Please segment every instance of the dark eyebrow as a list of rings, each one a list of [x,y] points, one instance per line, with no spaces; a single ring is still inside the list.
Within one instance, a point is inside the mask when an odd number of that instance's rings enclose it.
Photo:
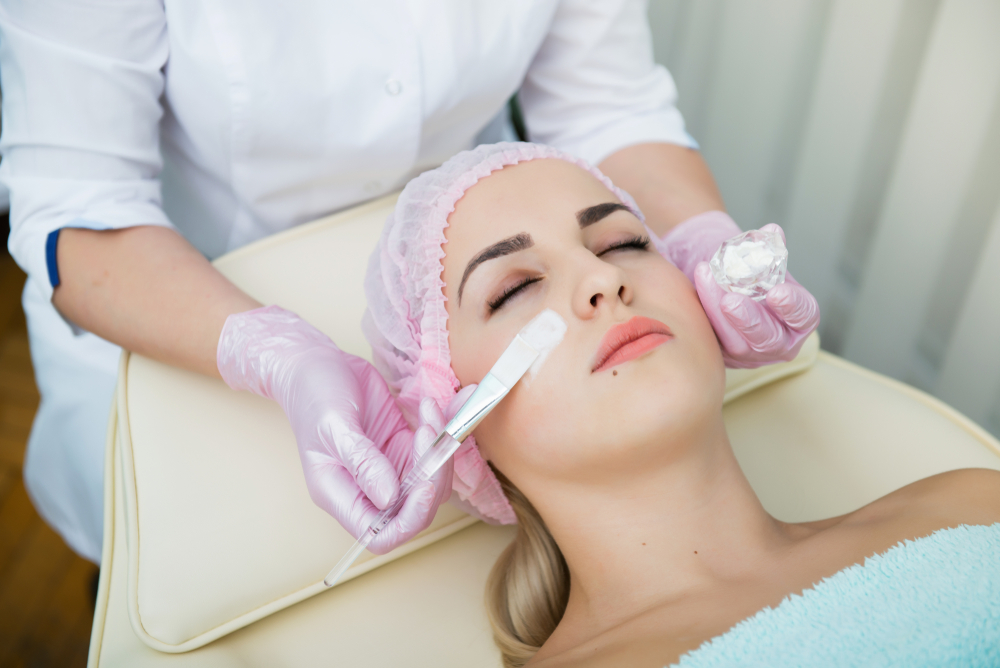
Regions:
[[[608,202],[595,205],[581,210],[575,214],[581,229],[598,222],[614,212],[619,211],[632,211],[627,207],[620,203],[612,203]]]
[[[500,241],[486,248],[471,259],[464,272],[458,291],[458,302],[460,306],[465,283],[473,270],[481,264],[486,261],[507,255],[532,247],[534,243],[530,235],[526,233],[521,233]]]

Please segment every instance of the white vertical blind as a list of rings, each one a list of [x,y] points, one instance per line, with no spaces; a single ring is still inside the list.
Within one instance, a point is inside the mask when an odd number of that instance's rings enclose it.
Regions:
[[[904,379],[913,375],[920,324],[941,273],[949,239],[955,234],[962,201],[971,180],[1000,86],[1000,4],[994,0],[960,0],[942,5],[925,58],[894,169],[870,251],[843,351],[847,357]]]
[[[785,228],[790,248],[790,270],[819,300],[823,316],[820,331],[826,349],[937,394],[1000,436],[1000,1],[983,0],[650,0],[649,10],[657,59],[671,69],[680,90],[680,107],[715,174],[730,212],[745,230],[776,221]]]
[[[976,270],[975,277],[967,294],[943,363],[938,384],[938,395],[947,402],[962,408],[970,417],[1000,433],[1000,386],[1000,308],[998,294],[1000,283],[1000,209],[998,209]]]
[[[893,36],[903,8],[903,0],[853,1],[835,3],[825,37],[825,49],[816,71],[811,108],[801,141],[800,158],[793,173],[787,215],[783,220],[789,244],[795,248],[794,272],[797,279],[807,285],[823,306],[824,323],[836,315],[830,311],[835,291],[845,292],[839,275],[840,254],[830,250],[844,248],[850,221],[854,215],[859,181],[870,154],[870,139],[878,130],[876,122],[887,70],[892,54]]]

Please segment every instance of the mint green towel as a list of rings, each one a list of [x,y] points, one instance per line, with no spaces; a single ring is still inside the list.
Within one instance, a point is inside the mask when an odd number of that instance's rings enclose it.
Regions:
[[[898,544],[882,554],[839,572],[799,595],[788,596],[778,607],[764,609],[682,657],[676,665],[682,668],[763,667],[904,667],[908,668],[952,666],[965,668],[1000,667],[1000,523],[989,526],[964,526],[937,531],[931,536]]]

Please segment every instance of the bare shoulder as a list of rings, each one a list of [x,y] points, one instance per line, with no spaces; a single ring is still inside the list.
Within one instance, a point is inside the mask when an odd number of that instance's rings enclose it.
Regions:
[[[801,542],[802,551],[797,553],[798,563],[814,565],[803,572],[805,579],[812,582],[835,573],[852,564],[863,564],[868,557],[885,552],[905,540],[915,540],[929,536],[939,530],[966,525],[988,526],[1000,522],[1000,471],[985,469],[961,469],[928,477],[905,486],[849,514],[806,525],[815,532]]]
[[[855,521],[866,522],[907,518],[911,520],[923,519],[930,525],[938,524],[937,529],[961,524],[984,525],[1000,522],[1000,471],[976,468],[950,471],[922,479],[893,492],[852,514]]]

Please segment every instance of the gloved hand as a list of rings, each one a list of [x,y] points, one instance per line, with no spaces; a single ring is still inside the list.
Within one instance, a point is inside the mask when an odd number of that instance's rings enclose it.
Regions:
[[[758,303],[746,296],[724,290],[714,279],[708,262],[724,241],[743,232],[728,215],[720,211],[710,211],[690,218],[668,232],[657,244],[666,257],[693,282],[720,343],[726,365],[732,368],[753,368],[775,362],[791,360],[796,356],[804,341],[819,323],[819,307],[814,297],[788,274],[784,283],[776,286],[768,292],[764,300]],[[785,236],[780,226],[766,225],[762,230],[775,229]]]
[[[274,305],[228,316],[217,347],[217,365],[224,380],[232,389],[246,390],[276,401],[286,413],[295,435],[307,485],[312,500],[335,518],[357,539],[379,512],[396,499],[400,479],[412,466],[415,448],[423,453],[444,425],[443,417],[432,400],[420,407],[421,426],[413,433],[396,405],[383,378],[369,362],[340,350],[327,336],[291,312]],[[382,554],[407,541],[430,524],[439,505],[451,496],[452,468],[450,461],[428,483],[412,491],[395,519],[382,530],[368,549]]]

